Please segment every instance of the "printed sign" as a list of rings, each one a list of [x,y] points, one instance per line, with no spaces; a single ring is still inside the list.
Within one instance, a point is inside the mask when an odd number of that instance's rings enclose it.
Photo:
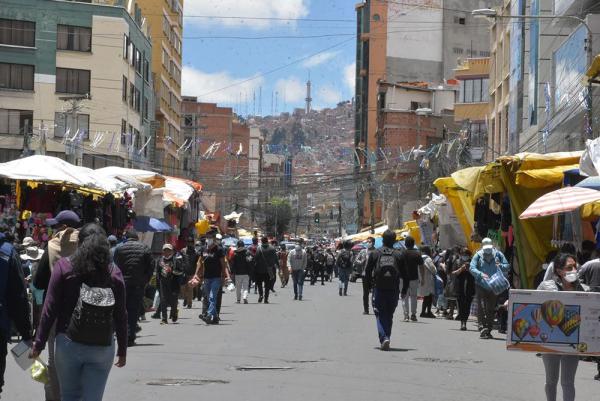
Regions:
[[[557,291],[511,290],[509,301],[509,329],[507,337],[507,349],[530,352],[600,356],[600,293]]]

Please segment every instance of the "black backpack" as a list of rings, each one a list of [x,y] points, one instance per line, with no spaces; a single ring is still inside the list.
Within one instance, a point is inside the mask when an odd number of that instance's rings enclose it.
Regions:
[[[380,249],[377,264],[374,270],[374,282],[377,289],[388,290],[397,289],[399,286],[400,272],[396,264],[396,258],[393,250],[385,248]]]
[[[115,299],[113,291],[110,285],[106,287],[91,287],[82,282],[79,297],[67,329],[67,335],[71,340],[85,345],[102,346],[111,346],[114,333],[114,324],[113,315],[115,307]]]
[[[346,250],[344,250],[340,253],[339,260],[339,268],[343,269],[344,270],[351,271],[353,267],[352,259],[352,255],[350,251]]]

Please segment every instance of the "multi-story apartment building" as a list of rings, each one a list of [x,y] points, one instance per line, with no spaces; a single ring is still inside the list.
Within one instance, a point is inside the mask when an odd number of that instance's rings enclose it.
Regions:
[[[215,210],[227,214],[246,202],[248,197],[249,171],[250,131],[245,122],[240,121],[231,108],[220,107],[212,103],[199,103],[196,97],[184,96],[182,105],[184,142],[186,146],[180,150],[179,155],[186,165],[186,169],[192,177],[203,184],[205,193],[215,193]],[[257,152],[254,148],[253,155]],[[256,140],[252,144],[256,146]]]
[[[600,108],[593,102],[597,89],[585,83],[584,75],[593,57],[600,49],[598,42],[600,38],[600,4],[593,0],[504,0],[495,8],[499,17],[491,25],[490,103],[486,160],[491,160],[499,155],[523,152],[550,152],[582,149],[586,139],[594,137],[598,130],[598,125],[593,116]],[[541,16],[545,19],[528,18],[524,19],[513,18],[515,15]],[[593,48],[589,45],[592,38]],[[585,24],[575,19],[584,20]]]
[[[489,43],[488,28],[473,18],[469,10],[485,7],[487,2],[482,0],[421,0],[412,2],[392,1],[364,0],[356,6],[357,16],[357,31],[355,117],[355,143],[357,158],[355,167],[358,171],[370,163],[363,155],[377,150],[378,88],[380,82],[387,82],[393,84],[401,82],[424,82],[442,85],[446,79],[452,78],[459,59],[466,57],[482,57],[489,56]],[[368,204],[372,204],[358,190],[358,205],[366,205],[358,208],[359,215],[357,219],[360,224],[371,220]]]
[[[151,154],[153,137],[151,131],[154,103],[150,65],[152,45],[149,39],[146,22],[137,4],[132,1],[125,6],[123,1],[97,0],[92,5],[81,2],[38,0],[9,0],[2,2],[0,9],[0,141],[0,161],[7,161],[35,152],[61,157],[78,164],[93,168],[111,165],[147,167]]]
[[[156,102],[155,114],[156,118],[156,155],[155,162],[157,167],[167,174],[175,175],[181,172],[184,166],[184,161],[179,154],[184,143],[184,139],[181,133],[181,105],[182,101],[181,92],[183,24],[183,0],[145,0],[140,2],[141,10],[147,17],[150,28],[153,45],[152,69]]]
[[[489,110],[489,80],[490,58],[468,58],[460,65],[455,70],[455,77],[459,82],[460,88],[459,95],[454,106],[454,116],[455,122],[461,125],[468,132],[471,155],[472,160],[480,163],[483,159],[485,149],[487,145],[487,117]]]

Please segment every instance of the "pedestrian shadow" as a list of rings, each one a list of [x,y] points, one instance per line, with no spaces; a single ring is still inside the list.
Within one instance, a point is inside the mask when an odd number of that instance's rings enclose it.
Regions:
[[[476,329],[473,329],[461,330],[458,328],[451,328],[453,329],[449,329],[447,330],[454,331],[458,331],[471,332],[475,332],[479,333],[480,332]]]
[[[136,343],[135,346],[129,348],[147,347],[153,347],[164,346],[164,344],[152,343]]]
[[[417,349],[404,348],[400,348],[390,347],[386,352],[405,352],[416,351]],[[380,347],[374,347],[375,351],[376,350],[382,351]]]

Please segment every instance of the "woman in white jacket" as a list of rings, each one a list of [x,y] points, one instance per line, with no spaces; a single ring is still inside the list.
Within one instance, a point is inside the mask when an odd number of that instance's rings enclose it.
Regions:
[[[423,265],[419,266],[419,288],[418,292],[419,296],[423,297],[422,310],[420,317],[427,318],[435,318],[435,316],[431,310],[433,302],[433,297],[435,290],[435,277],[437,270],[435,265],[431,257],[431,248],[428,246],[424,246],[420,248],[424,262]]]
[[[543,354],[542,357],[545,369],[546,377],[545,391],[547,401],[556,401],[557,397],[557,387],[559,376],[562,387],[564,401],[571,401],[575,400],[575,387],[574,382],[579,360],[578,355]],[[580,282],[578,278],[577,263],[575,256],[569,254],[561,253],[554,259],[553,266],[554,279],[544,281],[538,286],[538,290],[551,291],[589,291],[589,288]]]

